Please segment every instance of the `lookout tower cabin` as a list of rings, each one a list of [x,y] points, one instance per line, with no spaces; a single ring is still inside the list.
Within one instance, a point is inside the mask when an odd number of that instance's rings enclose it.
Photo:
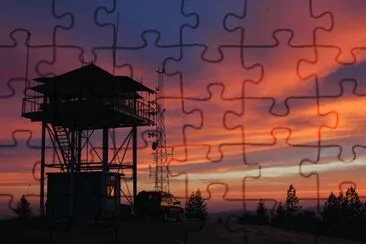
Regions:
[[[22,117],[29,118],[33,122],[42,122],[42,128],[40,203],[40,213],[44,215],[45,181],[46,168],[54,168],[53,172],[47,173],[47,215],[60,216],[68,215],[72,217],[80,216],[87,217],[94,217],[98,215],[118,215],[121,201],[120,183],[124,175],[120,172],[128,170],[132,171],[133,199],[137,196],[137,126],[155,126],[156,111],[154,102],[149,98],[155,92],[132,78],[125,76],[114,76],[96,65],[92,64],[54,77],[41,77],[27,83],[22,105]],[[100,161],[81,160],[88,145],[92,148],[90,137],[95,130],[101,130],[102,156]],[[116,147],[115,154],[111,155],[109,141],[110,129],[121,128],[130,127],[131,130],[120,147]],[[45,150],[46,130],[48,134],[58,158],[59,163],[45,163]],[[115,163],[117,155],[124,147],[127,153],[126,140],[132,138],[132,163],[119,162]]]

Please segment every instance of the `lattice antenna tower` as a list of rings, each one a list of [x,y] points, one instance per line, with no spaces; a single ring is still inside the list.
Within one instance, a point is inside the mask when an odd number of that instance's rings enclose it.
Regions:
[[[155,140],[152,144],[154,164],[153,168],[150,167],[150,175],[154,176],[155,183],[154,187],[155,191],[164,192],[169,192],[169,184],[168,161],[168,157],[173,154],[167,152],[166,141],[166,131],[164,118],[164,114],[166,110],[164,107],[164,103],[162,98],[164,94],[164,89],[163,78],[165,71],[159,69],[156,71],[158,74],[158,86],[156,89],[156,95],[155,99],[156,107],[156,124],[155,131],[149,135],[155,137]]]

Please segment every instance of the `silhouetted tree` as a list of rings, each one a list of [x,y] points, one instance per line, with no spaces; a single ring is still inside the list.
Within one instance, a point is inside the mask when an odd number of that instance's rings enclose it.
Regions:
[[[362,209],[362,217],[366,219],[366,200],[363,204]]]
[[[286,210],[281,201],[280,201],[276,209],[276,212],[277,216],[281,216],[284,217],[286,213]]]
[[[24,195],[22,195],[22,196],[19,201],[18,201],[15,209],[14,210],[14,211],[19,217],[24,218],[31,216],[32,212],[31,204],[28,201]]]
[[[348,215],[349,209],[348,205],[349,205],[348,199],[346,197],[343,193],[344,192],[340,192],[337,198],[340,206],[340,210],[338,214],[338,222],[343,223],[343,224],[347,222],[349,218]]]
[[[287,192],[287,196],[285,204],[286,212],[287,215],[292,215],[296,213],[300,208],[301,210],[301,206],[298,205],[299,201],[298,197],[296,195],[296,190],[292,184],[291,184]]]
[[[325,202],[322,215],[324,223],[325,222],[337,222],[340,216],[341,212],[339,198],[337,198],[335,194],[332,192],[331,192],[326,202]]]
[[[353,187],[348,188],[345,193],[340,192],[338,196],[331,192],[326,202],[325,202],[321,218],[311,211],[297,212],[300,207],[298,205],[299,200],[296,196],[296,190],[291,184],[287,192],[287,198],[285,204],[279,203],[276,209],[276,215],[271,219],[271,223],[281,228],[292,229],[298,231],[310,232],[318,236],[318,234],[335,236],[350,239],[365,242],[366,238],[366,233],[362,230],[366,224],[366,202],[362,202],[355,188]],[[261,208],[263,203],[258,204],[257,208]]]
[[[366,221],[365,217],[365,206],[359,198],[357,191],[354,187],[349,187],[344,195],[341,191],[337,198],[332,191],[329,197],[324,206],[323,216],[323,220],[324,226],[328,227],[328,233],[332,235],[341,236],[348,238],[361,238],[363,231],[360,231],[360,227],[365,225]]]
[[[358,194],[355,188],[351,186],[347,190],[345,197],[347,200],[348,207],[347,214],[348,215],[350,219],[354,219],[360,217],[362,213],[362,202],[359,198]]]
[[[258,221],[261,225],[262,224],[268,223],[268,218],[267,211],[268,211],[265,206],[265,203],[263,199],[260,199],[259,203],[258,203],[256,212],[257,214]]]
[[[197,192],[192,192],[191,196],[187,200],[185,204],[185,214],[187,218],[200,219],[206,220],[207,216],[207,205],[201,194],[200,190],[195,191]]]
[[[271,219],[271,223],[277,226],[281,226],[281,228],[284,224],[286,215],[286,210],[281,201],[280,201],[277,206],[276,211],[276,215]]]
[[[220,216],[217,220],[218,225],[219,224],[222,224],[223,222],[222,218]]]

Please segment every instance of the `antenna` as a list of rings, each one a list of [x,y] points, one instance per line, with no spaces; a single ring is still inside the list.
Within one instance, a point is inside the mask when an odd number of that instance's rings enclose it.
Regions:
[[[113,46],[113,62],[112,73],[114,76],[115,72],[116,58],[117,55],[116,52],[116,47],[118,39],[118,35],[119,21],[119,13],[118,11],[117,18],[116,30],[115,32]]]
[[[158,86],[156,89],[155,97],[156,113],[156,127],[154,132],[152,133],[156,140],[152,143],[152,147],[155,167],[154,171],[150,166],[150,171],[153,171],[155,178],[155,191],[165,192],[169,192],[169,184],[168,161],[168,156],[173,154],[167,152],[166,143],[166,136],[164,116],[165,109],[162,100],[164,87],[163,86],[163,80],[164,70],[157,69],[159,70],[155,71],[158,73]]]
[[[30,85],[29,78],[28,80],[29,64],[29,47],[30,45],[28,41],[27,44],[27,48],[26,63],[25,78],[25,82],[24,95],[26,96],[28,88]]]

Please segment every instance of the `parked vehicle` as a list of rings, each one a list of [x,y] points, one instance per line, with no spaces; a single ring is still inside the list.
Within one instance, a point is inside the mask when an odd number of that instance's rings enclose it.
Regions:
[[[120,204],[120,219],[124,221],[127,220],[131,220],[133,217],[133,210],[131,206],[127,204]]]
[[[134,205],[134,212],[136,216],[144,219],[148,217],[155,219],[162,219],[167,222],[170,219],[174,219],[177,221],[183,220],[184,214],[184,210],[180,202],[171,194],[166,192],[144,191],[140,191],[136,197],[136,201]]]

